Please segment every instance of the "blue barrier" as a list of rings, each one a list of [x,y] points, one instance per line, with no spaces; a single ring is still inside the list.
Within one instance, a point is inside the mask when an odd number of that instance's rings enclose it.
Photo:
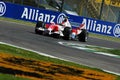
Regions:
[[[28,6],[24,6],[10,3],[0,1],[0,16],[11,18],[23,20],[34,22],[41,21],[43,21],[47,23],[53,22],[57,23],[61,23],[63,21],[64,17],[65,16],[69,16],[69,19],[71,23],[73,28],[76,27],[77,27],[82,23],[84,23],[86,28],[89,32],[91,32],[104,35],[117,37],[120,38],[120,24],[113,23],[111,22],[107,22],[99,20],[96,20],[91,18],[87,18],[79,16],[75,16],[63,13],[47,10],[36,8]]]

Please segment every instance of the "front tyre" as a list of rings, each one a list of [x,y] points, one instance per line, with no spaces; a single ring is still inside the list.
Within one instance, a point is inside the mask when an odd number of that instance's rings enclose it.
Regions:
[[[45,29],[45,23],[41,21],[38,21],[35,27],[35,33],[38,34],[43,34],[44,31],[43,30],[39,30],[39,28],[44,29]]]

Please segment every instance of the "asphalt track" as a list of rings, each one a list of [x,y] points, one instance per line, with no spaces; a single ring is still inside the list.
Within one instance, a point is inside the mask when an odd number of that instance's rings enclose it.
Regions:
[[[83,64],[97,68],[104,70],[111,71],[109,72],[114,72],[120,74],[120,58],[113,57],[111,56],[107,56],[99,54],[91,53],[93,52],[88,52],[81,50],[76,49],[69,47],[68,47],[58,44],[58,42],[67,42],[81,44],[87,44],[100,46],[112,48],[119,48],[120,50],[120,43],[118,42],[105,41],[105,40],[93,38],[89,38],[88,42],[85,43],[76,41],[66,41],[62,39],[57,39],[50,37],[39,35],[35,34],[34,31],[34,27],[30,26],[23,25],[18,23],[14,23],[6,21],[1,21],[0,19],[0,42],[4,42],[12,44],[18,46],[34,50],[40,52],[44,53],[57,57],[74,62],[81,64]]]

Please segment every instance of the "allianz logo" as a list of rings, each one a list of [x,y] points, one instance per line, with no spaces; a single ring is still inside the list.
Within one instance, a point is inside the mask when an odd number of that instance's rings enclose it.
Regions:
[[[41,11],[37,9],[27,8],[25,6],[21,16],[22,19],[30,20],[37,21],[42,21],[48,23],[55,22],[56,17],[57,19],[57,23],[61,22],[63,19],[62,19],[64,15],[65,14],[59,14],[58,18],[57,15],[55,15],[43,12],[39,12]],[[61,18],[61,16],[62,16],[62,17]]]
[[[3,16],[5,14],[6,10],[6,6],[4,2],[0,2],[0,16]]]
[[[62,13],[58,15],[57,19],[57,23],[62,23],[64,19],[66,16],[64,13]]]
[[[116,24],[113,30],[113,33],[115,37],[120,37],[120,24]]]
[[[52,15],[45,13],[40,12],[40,10],[33,9],[31,8],[29,9],[25,7],[23,12],[21,16],[22,19],[30,20],[39,21],[43,21],[48,23],[53,22],[54,22],[54,21],[56,17],[55,15]]]
[[[85,24],[86,29],[94,32],[107,34],[110,35],[112,34],[112,26],[98,23],[96,20],[87,19],[83,18],[82,24]]]

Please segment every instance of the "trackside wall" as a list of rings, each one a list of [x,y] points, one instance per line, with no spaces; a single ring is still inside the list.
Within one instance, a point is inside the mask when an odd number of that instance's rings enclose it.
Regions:
[[[24,20],[33,22],[42,21],[46,22],[47,23],[53,22],[57,23],[61,23],[64,18],[64,16],[68,16],[73,28],[77,27],[81,24],[85,24],[86,29],[90,32],[91,32],[104,35],[116,37],[120,38],[120,24],[108,22],[98,20],[90,18],[87,18],[79,16],[75,16],[63,13],[47,10],[36,8],[28,6],[25,6],[14,4],[1,1],[0,2],[0,16],[2,17],[6,17],[16,19]]]

